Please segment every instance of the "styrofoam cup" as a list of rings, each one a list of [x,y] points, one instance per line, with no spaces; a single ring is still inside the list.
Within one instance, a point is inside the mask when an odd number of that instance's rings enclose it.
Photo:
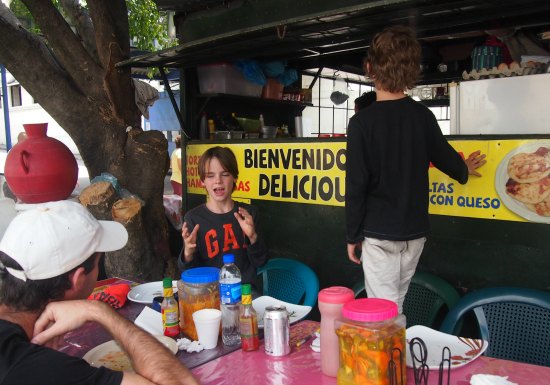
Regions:
[[[221,311],[217,309],[202,309],[193,313],[193,319],[200,344],[206,349],[212,349],[217,346],[221,319]]]

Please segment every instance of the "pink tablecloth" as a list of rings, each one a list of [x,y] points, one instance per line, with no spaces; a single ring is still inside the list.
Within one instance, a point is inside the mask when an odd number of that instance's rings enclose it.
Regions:
[[[310,340],[299,347],[292,350],[290,355],[279,358],[271,357],[265,354],[262,342],[259,351],[251,352],[245,352],[238,350],[225,356],[216,359],[193,369],[193,373],[197,376],[203,385],[251,384],[258,385],[336,385],[336,379],[323,375],[320,368],[320,354],[310,350]],[[491,358],[482,356],[469,364],[459,368],[452,369],[450,384],[455,385],[469,385],[471,376],[475,374],[492,374],[502,376],[508,376],[509,381],[522,385],[530,385],[550,383],[550,367],[544,367]],[[429,384],[434,385],[438,384],[438,372],[434,371],[429,373]],[[412,369],[407,369],[407,385],[414,385]]]

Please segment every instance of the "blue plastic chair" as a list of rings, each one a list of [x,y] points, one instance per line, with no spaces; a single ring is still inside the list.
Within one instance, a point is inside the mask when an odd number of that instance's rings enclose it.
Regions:
[[[484,354],[488,356],[540,365],[550,366],[550,293],[533,289],[504,287],[483,288],[466,295],[458,301],[445,318],[441,328],[442,332],[458,335],[460,331],[459,322],[467,313],[473,312],[477,321],[481,338],[488,341],[488,348]]]
[[[263,266],[258,269],[257,274],[262,276],[263,282],[263,295],[267,295],[289,303],[309,306],[313,307],[316,303],[319,290],[319,281],[315,272],[308,266],[300,261],[284,258],[275,258],[270,260]]]
[[[429,273],[417,271],[413,277],[404,301],[403,308],[403,312],[406,317],[408,327],[416,325],[422,325],[433,328],[437,328],[436,323],[441,321],[445,312],[452,308],[456,304],[460,297],[456,289],[446,281],[439,277]],[[364,280],[356,283],[353,288],[356,297],[366,296],[365,289]]]

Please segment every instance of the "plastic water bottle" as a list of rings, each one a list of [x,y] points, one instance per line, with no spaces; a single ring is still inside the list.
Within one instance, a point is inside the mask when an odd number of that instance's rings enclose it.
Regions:
[[[241,345],[241,339],[239,317],[239,310],[241,299],[241,274],[238,268],[234,263],[234,254],[227,254],[223,256],[224,264],[220,271],[219,279],[220,289],[220,295],[222,318],[222,340],[225,345],[230,346]]]

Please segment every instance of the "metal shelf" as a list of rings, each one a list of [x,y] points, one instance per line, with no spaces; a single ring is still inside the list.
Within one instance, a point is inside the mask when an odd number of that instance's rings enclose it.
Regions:
[[[197,95],[197,98],[205,99],[220,98],[225,98],[235,100],[240,100],[244,102],[252,103],[265,104],[271,104],[284,105],[292,107],[303,108],[314,105],[312,103],[302,102],[283,100],[255,97],[229,94],[217,93],[212,94],[201,94]]]
[[[449,97],[444,99],[436,99],[420,100],[419,102],[427,106],[428,107],[447,107],[450,105],[450,101]]]

